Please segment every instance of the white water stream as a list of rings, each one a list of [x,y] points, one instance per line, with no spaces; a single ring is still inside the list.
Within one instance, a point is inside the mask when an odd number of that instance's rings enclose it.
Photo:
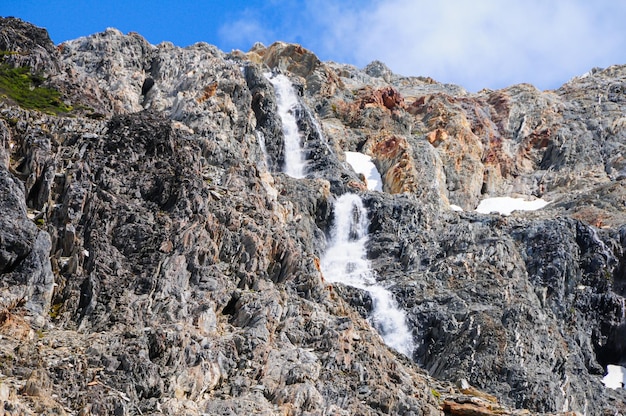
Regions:
[[[414,349],[411,333],[406,323],[406,313],[398,308],[391,293],[385,288],[377,283],[367,257],[366,244],[368,237],[369,221],[367,217],[367,212],[360,197],[354,194],[344,194],[336,202],[334,208],[334,223],[331,232],[331,241],[321,261],[321,268],[325,278],[332,283],[342,283],[368,292],[372,299],[373,308],[369,320],[381,335],[387,345],[410,358]]]
[[[260,131],[256,130],[254,132],[259,144],[260,149],[262,153],[263,158],[262,162],[265,168],[268,169],[270,168],[269,161],[269,157],[267,151],[264,134]]]
[[[295,178],[304,178],[306,163],[303,156],[301,142],[301,136],[297,124],[295,113],[299,106],[298,98],[296,93],[289,78],[284,75],[280,74],[273,76],[269,74],[265,74],[266,78],[272,83],[277,97],[278,105],[278,112],[282,122],[282,129],[284,136],[284,173]]]

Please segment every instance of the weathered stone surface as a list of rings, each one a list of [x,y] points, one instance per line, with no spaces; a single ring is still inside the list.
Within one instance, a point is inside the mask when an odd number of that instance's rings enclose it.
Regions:
[[[59,70],[58,51],[49,37],[46,29],[37,27],[21,20],[17,18],[8,17],[10,18],[3,18],[0,22],[0,51],[3,51],[2,61],[13,66],[27,66],[36,72],[42,72],[48,74],[56,74]]]
[[[12,305],[23,304],[29,311],[35,319],[35,324],[39,325],[43,323],[50,305],[53,286],[53,276],[49,260],[50,244],[50,239],[47,233],[40,231],[34,223],[28,219],[27,215],[23,185],[5,169],[0,168],[0,199],[2,203],[2,215],[0,219],[0,273],[2,277],[2,294],[0,300],[2,307],[10,309]]]
[[[0,29],[7,49],[24,51],[31,61],[46,66],[48,85],[56,87],[76,110],[70,117],[56,117],[0,103],[0,360],[3,377],[0,392],[6,414],[129,414],[346,414],[507,414],[577,412],[584,415],[624,413],[624,390],[606,390],[600,382],[606,365],[626,361],[624,282],[626,236],[623,182],[624,104],[621,85],[624,66],[595,70],[555,91],[540,92],[528,84],[474,94],[427,78],[401,77],[377,61],[360,70],[348,65],[324,63],[303,47],[281,43],[228,55],[202,42],[183,49],[167,43],[152,46],[139,35],[109,30],[50,49],[46,33],[24,22],[2,19]],[[390,350],[366,320],[373,308],[371,297],[361,290],[326,283],[319,266],[332,224],[334,199],[348,191],[362,195],[371,219],[368,254],[377,279],[390,290],[406,313],[417,348],[408,359]],[[290,77],[300,97],[296,117],[308,166],[306,178],[296,180],[282,173],[284,140],[274,90],[263,74],[274,70]],[[471,213],[481,198],[504,195],[542,197],[551,202],[543,211],[502,216]],[[370,154],[383,177],[383,192],[369,192],[344,159],[347,150]],[[269,164],[264,162],[260,137],[264,139]],[[466,212],[451,212],[450,203],[462,206]],[[38,45],[48,52],[32,56]]]

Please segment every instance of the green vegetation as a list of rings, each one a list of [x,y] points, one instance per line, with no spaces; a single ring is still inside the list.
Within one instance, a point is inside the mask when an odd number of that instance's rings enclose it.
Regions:
[[[59,317],[60,311],[63,305],[63,303],[57,303],[52,305],[50,311],[49,310],[49,315],[51,319],[55,319]]]
[[[0,63],[0,95],[14,101],[23,108],[38,110],[50,114],[67,113],[73,109],[62,102],[60,93],[54,89],[40,86],[45,81],[42,76],[31,73],[29,67],[24,67],[14,68],[4,63]]]

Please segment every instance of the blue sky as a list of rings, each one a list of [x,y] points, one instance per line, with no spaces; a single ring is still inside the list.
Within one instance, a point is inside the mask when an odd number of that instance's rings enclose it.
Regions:
[[[15,16],[46,28],[55,43],[102,31],[108,27],[115,27],[124,32],[138,32],[154,45],[166,40],[182,47],[203,40],[225,51],[235,49],[248,50],[256,40],[268,44],[278,40],[299,43],[316,53],[321,59],[363,66],[375,59],[385,62],[394,72],[405,75],[430,76],[438,81],[458,84],[472,91],[488,88],[496,89],[523,82],[531,83],[541,89],[557,88],[569,79],[593,68],[626,63],[626,0],[449,0],[434,1],[412,0],[353,0],[177,1],[153,0],[128,1],[6,0],[0,3],[0,16]]]

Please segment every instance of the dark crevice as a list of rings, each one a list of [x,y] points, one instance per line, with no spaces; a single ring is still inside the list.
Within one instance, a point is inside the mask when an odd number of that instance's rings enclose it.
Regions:
[[[622,365],[626,364],[626,324],[621,324],[613,329],[609,334],[607,338],[607,342],[597,350],[596,354],[599,364],[606,368],[608,364]]]
[[[222,314],[231,316],[232,317],[237,312],[237,308],[236,305],[239,299],[240,299],[240,295],[238,292],[234,292],[231,297],[231,298],[227,304],[222,311]]]

